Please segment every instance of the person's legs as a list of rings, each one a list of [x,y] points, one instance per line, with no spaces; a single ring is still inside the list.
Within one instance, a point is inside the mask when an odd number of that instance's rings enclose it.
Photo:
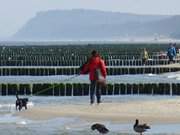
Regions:
[[[142,64],[145,65],[146,65],[148,59],[144,58],[142,60]]]
[[[175,57],[172,58],[173,63],[175,63]]]
[[[169,62],[167,63],[171,64],[172,61],[173,63],[173,57],[171,56],[169,56]]]
[[[90,103],[93,104],[94,102],[95,91],[96,83],[95,81],[91,81],[90,92]]]
[[[145,58],[143,58],[142,61],[142,65],[145,65]]]
[[[101,103],[101,89],[99,84],[97,84],[96,87],[96,91],[97,103]]]

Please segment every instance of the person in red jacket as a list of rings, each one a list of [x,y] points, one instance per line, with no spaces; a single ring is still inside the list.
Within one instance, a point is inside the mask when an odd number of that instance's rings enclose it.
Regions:
[[[95,94],[96,92],[97,101],[98,105],[101,101],[101,86],[104,86],[105,84],[105,79],[107,74],[106,69],[105,63],[104,61],[96,51],[97,50],[93,50],[91,53],[92,56],[90,58],[81,68],[81,70],[80,74],[84,74],[89,73],[89,79],[91,83],[90,88],[90,103],[93,104],[95,99]]]

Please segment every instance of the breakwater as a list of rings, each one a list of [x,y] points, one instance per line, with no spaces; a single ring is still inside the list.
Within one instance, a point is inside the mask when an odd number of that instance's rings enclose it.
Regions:
[[[168,61],[168,57],[166,55],[166,49],[168,48],[168,44],[165,43],[163,44],[158,43],[154,44],[145,43],[143,44],[106,44],[68,45],[61,45],[57,46],[53,45],[49,46],[30,45],[22,46],[8,46],[4,45],[0,46],[0,76],[2,77],[13,76],[17,77],[17,81],[21,76],[25,76],[26,78],[33,77],[42,77],[59,76],[57,77],[66,76],[70,76],[79,74],[79,67],[89,58],[91,50],[95,49],[100,53],[105,62],[107,66],[107,72],[108,76],[130,75],[151,74],[160,74],[180,71],[180,67],[178,64],[180,61],[180,57],[178,54],[175,60],[176,65],[169,65]],[[70,96],[89,95],[89,91],[90,87],[89,82],[71,82],[51,81],[51,80],[44,82],[36,82],[31,80],[24,82],[24,79],[17,82],[13,81],[9,81],[3,80],[0,83],[0,95],[14,95],[17,89],[21,95],[40,95],[63,96]],[[114,82],[108,81],[107,87],[102,89],[102,94],[105,95],[136,94],[149,94],[154,95],[158,94],[167,95],[179,95],[180,84],[177,80],[173,82],[173,79],[169,82],[158,81],[154,82],[148,81],[144,82],[138,81],[135,81],[139,79],[138,77],[129,83],[128,80],[121,82]],[[149,58],[145,65],[143,65],[141,55],[143,48],[147,49],[149,53]],[[180,47],[178,43],[176,47]],[[145,81],[147,78],[144,78]]]
[[[15,95],[16,91],[17,90],[18,90],[20,95],[25,95],[44,96],[85,96],[89,95],[90,87],[90,85],[85,83],[84,84],[76,83],[58,83],[60,84],[54,83],[55,84],[49,83],[46,83],[42,84],[0,84],[0,94],[4,96],[11,95]],[[159,95],[180,95],[180,90],[179,92],[180,87],[180,83],[171,83],[173,84],[167,83],[144,83],[146,84],[141,83],[137,84],[119,83],[120,84],[114,83],[116,84],[107,84],[107,88],[102,88],[102,95],[115,95],[140,94]]]
[[[17,76],[22,75],[37,76],[41,76],[60,75],[72,75],[79,74],[79,66],[72,66],[74,67],[66,66],[38,66],[40,67],[34,66],[10,66],[12,67],[6,66],[1,66],[0,69],[0,76]],[[169,72],[173,72],[180,71],[180,66],[141,66],[107,66],[107,74],[110,75],[114,75],[133,74],[146,74],[150,73],[155,74],[159,74]]]

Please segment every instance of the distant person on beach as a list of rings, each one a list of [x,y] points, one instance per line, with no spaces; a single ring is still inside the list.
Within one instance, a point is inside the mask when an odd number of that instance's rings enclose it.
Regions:
[[[147,61],[149,58],[148,52],[147,52],[146,48],[144,48],[142,54],[142,64],[145,65],[146,65]]]
[[[170,46],[167,51],[167,55],[169,59],[168,63],[171,64],[171,63],[175,63],[174,57],[175,59],[176,55],[176,49],[173,44],[170,44]]]
[[[95,99],[95,92],[96,94],[97,102],[98,104],[101,103],[101,88],[106,85],[105,79],[106,79],[107,72],[106,71],[106,66],[104,61],[97,52],[98,51],[94,50],[91,52],[91,56],[88,60],[80,69],[80,74],[84,74],[89,73],[89,78],[91,83],[90,88],[90,104],[93,104]]]
[[[173,45],[176,51],[176,55],[179,54],[179,49],[176,44],[175,42]]]

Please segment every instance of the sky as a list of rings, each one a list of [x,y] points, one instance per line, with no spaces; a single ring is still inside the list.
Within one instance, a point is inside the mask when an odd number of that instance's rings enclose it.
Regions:
[[[114,11],[141,14],[156,14],[175,15],[179,14],[180,16],[180,10],[179,6],[180,4],[180,0],[0,0],[0,38],[5,38],[10,36],[17,32],[28,20],[35,16],[37,12],[51,10],[75,9],[96,9],[106,11]]]

